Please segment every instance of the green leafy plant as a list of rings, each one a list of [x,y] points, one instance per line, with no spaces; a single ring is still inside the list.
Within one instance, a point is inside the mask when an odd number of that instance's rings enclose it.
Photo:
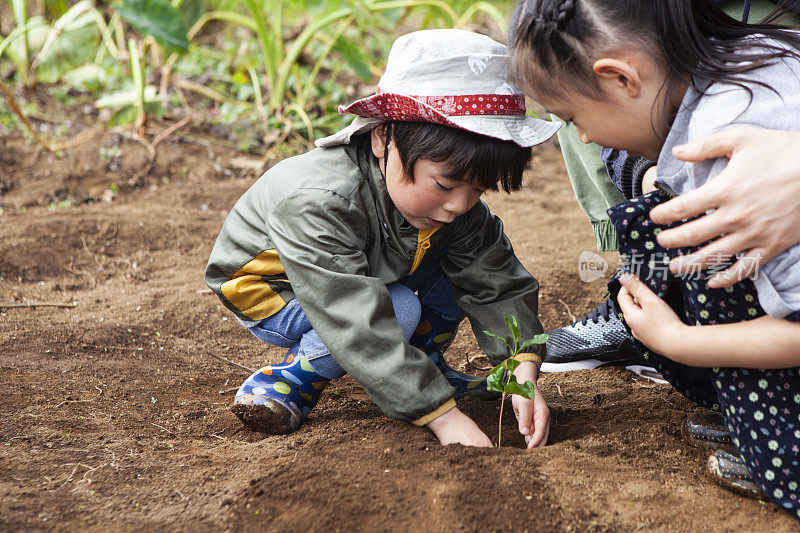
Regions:
[[[118,51],[111,37],[106,23],[102,15],[89,0],[81,0],[66,10],[51,25],[43,16],[29,16],[27,0],[13,0],[12,6],[17,27],[0,41],[0,56],[6,53],[15,65],[19,79],[26,86],[32,86],[37,82],[54,83],[76,68],[87,64],[98,56],[101,39],[103,44],[102,50],[117,58]]]
[[[23,114],[24,100],[16,104],[14,88],[59,84],[65,105],[68,95],[77,102],[84,92],[94,93],[95,107],[108,110],[109,126],[136,123],[136,139],[143,142],[147,118],[174,114],[172,109],[181,105],[191,120],[225,124],[235,145],[257,149],[261,142],[277,151],[290,134],[308,146],[318,133],[326,134],[341,128],[349,119],[336,113],[338,105],[359,95],[363,82],[371,82],[380,72],[388,50],[399,29],[474,26],[502,31],[511,1],[437,0],[200,0],[116,0],[110,3],[93,0],[10,0],[1,12],[12,25],[7,35],[0,35],[0,66],[7,74],[7,61],[13,65],[14,78],[0,79],[0,93],[8,102],[9,110],[38,142],[54,151],[61,146],[42,139]],[[187,100],[184,90],[199,94],[203,99]],[[9,119],[0,112],[0,124]]]
[[[513,373],[521,363],[514,358],[526,348],[535,344],[544,344],[551,336],[547,334],[540,334],[521,343],[521,332],[516,317],[512,315],[505,318],[505,324],[511,332],[513,340],[513,346],[504,337],[485,330],[484,333],[501,341],[509,348],[510,356],[505,361],[492,369],[487,379],[487,389],[501,394],[501,406],[498,425],[498,441],[497,446],[501,447],[502,421],[504,402],[507,395],[512,394],[517,394],[533,401],[535,394],[535,385],[529,381],[519,383]]]
[[[445,0],[301,0],[295,2],[284,2],[280,0],[245,0],[239,7],[235,2],[215,2],[217,7],[198,16],[188,32],[188,38],[193,41],[208,23],[214,21],[246,29],[254,34],[259,53],[240,61],[238,71],[246,73],[252,85],[251,93],[256,108],[270,128],[284,127],[283,139],[292,131],[304,129],[306,138],[313,141],[315,128],[330,130],[341,126],[337,111],[338,101],[325,91],[328,80],[335,80],[340,71],[341,60],[331,67],[329,57],[338,55],[360,79],[368,81],[380,72],[380,65],[391,42],[381,40],[384,33],[388,38],[393,30],[413,12],[422,17],[422,27],[460,27],[482,14],[502,28],[505,24],[502,12],[490,2],[465,2],[461,15]],[[366,37],[382,41],[377,46],[385,51],[379,58],[371,57],[365,48]],[[172,55],[166,63],[169,69],[178,57]],[[293,31],[287,35],[286,28],[293,26]],[[184,86],[192,91],[198,87]],[[240,12],[241,7],[247,8],[245,13]]]
[[[166,0],[123,0],[121,4],[115,7],[118,14],[146,38],[138,42],[130,37],[127,43],[133,87],[131,91],[118,92],[102,104],[108,106],[110,101],[119,106],[111,123],[124,123],[131,117],[135,117],[136,128],[139,135],[143,135],[147,114],[151,110],[156,111],[159,101],[155,97],[156,87],[150,88],[145,85],[145,54],[147,46],[160,46],[167,50],[180,54],[185,52],[189,46],[186,26],[181,12]],[[131,96],[133,103],[128,103]]]
[[[17,26],[6,36],[0,39],[0,59],[6,56],[14,63],[19,81],[26,87],[32,87],[37,82],[54,83],[76,73],[76,69],[85,67],[103,51],[108,50],[113,56],[117,51],[101,13],[95,8],[90,0],[81,0],[68,9],[57,2],[46,2],[47,11],[52,15],[61,14],[52,24],[42,16],[29,16],[28,0],[12,0],[11,5]],[[1,80],[0,90],[6,98],[9,107],[32,137],[43,146],[54,152],[59,150],[60,145],[48,142],[39,135],[24,114],[13,93]],[[98,50],[99,43],[98,34],[102,37],[103,46]]]

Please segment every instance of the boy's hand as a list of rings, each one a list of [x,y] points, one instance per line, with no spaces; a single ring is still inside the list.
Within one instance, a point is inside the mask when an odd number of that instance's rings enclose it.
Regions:
[[[530,400],[522,396],[512,395],[512,405],[518,421],[520,433],[524,436],[528,448],[532,448],[546,445],[549,433],[550,417],[549,409],[537,386],[534,400]],[[536,384],[538,372],[534,362],[522,362],[514,373],[518,382],[530,381]]]
[[[458,409],[458,408],[454,408],[430,422],[426,425],[436,436],[442,445],[457,443],[467,446],[486,447],[493,447],[492,442],[475,423],[472,419]]]

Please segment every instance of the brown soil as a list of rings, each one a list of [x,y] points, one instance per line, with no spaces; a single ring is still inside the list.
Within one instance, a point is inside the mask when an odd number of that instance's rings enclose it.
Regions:
[[[623,370],[609,369],[543,376],[539,384],[553,412],[549,447],[526,452],[511,415],[504,419],[503,449],[440,447],[429,432],[386,418],[350,378],[331,386],[306,424],[291,436],[266,436],[245,431],[229,409],[234,391],[246,373],[210,356],[215,354],[254,369],[282,355],[248,334],[203,286],[203,266],[226,212],[258,174],[259,161],[223,148],[166,140],[151,175],[139,175],[147,157],[141,146],[106,133],[60,157],[39,151],[16,135],[0,137],[0,303],[76,302],[76,307],[7,308],[0,313],[0,530],[424,530],[439,531],[796,530],[799,524],[771,504],[739,497],[715,485],[703,474],[706,454],[681,442],[679,426],[684,416],[701,412],[668,386],[654,385]],[[576,274],[579,252],[594,249],[589,225],[575,202],[557,148],[541,150],[524,190],[512,196],[493,195],[487,200],[503,220],[520,258],[542,283],[540,311],[546,329],[570,323],[566,307],[579,316],[601,300],[605,282],[582,283]],[[462,406],[489,435],[495,435],[498,403],[474,401]],[[460,370],[478,349],[466,323],[447,357]],[[119,145],[122,154],[107,161],[99,150]]]

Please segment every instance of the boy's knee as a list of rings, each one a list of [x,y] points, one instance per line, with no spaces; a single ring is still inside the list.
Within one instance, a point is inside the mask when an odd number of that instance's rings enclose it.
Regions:
[[[406,338],[410,338],[417,326],[419,322],[421,314],[421,304],[416,294],[406,286],[399,283],[395,283],[387,286],[390,296],[392,300],[395,314],[399,323],[405,334]]]

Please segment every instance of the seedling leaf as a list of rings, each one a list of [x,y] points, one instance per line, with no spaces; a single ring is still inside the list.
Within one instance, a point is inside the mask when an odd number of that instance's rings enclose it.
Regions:
[[[538,335],[534,336],[533,341],[538,344],[544,344],[550,339],[551,335],[542,333]]]
[[[509,350],[513,350],[513,347],[508,343],[504,337],[498,335],[488,331],[484,330],[483,333],[503,342],[509,349]]]
[[[527,398],[532,399],[532,397],[527,395],[529,394],[521,388],[520,384],[514,381],[507,384],[505,388],[506,394],[515,394],[523,396]]]
[[[519,360],[509,358],[505,363],[506,368],[507,367],[508,371],[513,373],[517,368],[520,364]]]
[[[531,400],[535,398],[535,385],[529,381],[522,383],[518,382],[513,372],[520,366],[521,362],[515,358],[523,349],[534,344],[543,344],[551,337],[546,334],[537,335],[532,339],[527,340],[520,345],[521,333],[516,317],[512,315],[505,317],[505,324],[511,332],[513,337],[513,347],[502,337],[486,330],[484,333],[503,342],[511,352],[510,357],[492,369],[487,379],[487,389],[502,393],[498,430],[498,448],[501,444],[503,408],[506,396],[510,394],[516,394]]]
[[[515,380],[509,382],[506,386],[506,394],[516,394],[524,397],[528,399],[534,399],[535,393],[535,389],[533,383],[528,381],[521,383],[516,382]]]
[[[540,334],[531,339],[524,342],[519,348],[520,351],[525,348],[531,345],[536,344],[545,344],[550,337],[550,335],[546,334]]]
[[[493,391],[503,393],[503,380],[505,373],[506,368],[502,364],[493,368],[487,378],[487,389]]]
[[[116,7],[121,16],[142,34],[151,36],[161,45],[167,48],[181,52],[185,52],[189,46],[186,27],[180,12],[166,0],[123,0],[122,4]]]

